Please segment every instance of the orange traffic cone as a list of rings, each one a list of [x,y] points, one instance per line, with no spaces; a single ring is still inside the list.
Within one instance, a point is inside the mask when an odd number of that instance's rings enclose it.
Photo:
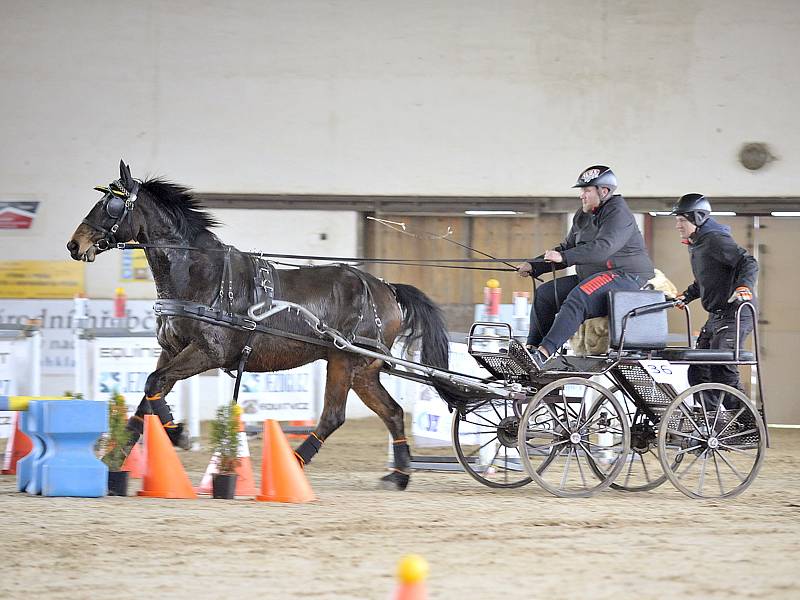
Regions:
[[[164,498],[197,498],[190,481],[157,415],[145,415],[144,439],[146,468],[143,479],[143,489],[137,493],[141,496]]]
[[[29,453],[32,449],[32,443],[29,437],[19,429],[20,417],[20,412],[14,412],[12,418],[10,434],[7,441],[2,470],[2,474],[16,474],[16,465],[18,461]]]
[[[239,461],[236,469],[237,479],[235,492],[235,496],[254,496],[257,494],[247,438],[245,431],[244,425],[240,417],[239,424],[238,444],[237,455]],[[219,458],[216,452],[212,457],[199,486],[197,487],[196,491],[201,494],[212,494],[212,475],[218,472]]]
[[[140,447],[142,442],[139,442],[134,444],[129,454],[123,463],[121,470],[129,472],[129,477],[132,478],[141,479],[144,475],[146,467],[144,452]]]
[[[277,421],[271,420],[264,420],[261,494],[256,496],[256,500],[263,501],[298,503],[308,502],[315,499],[312,489],[290,446]]]
[[[426,600],[428,596],[425,583],[429,570],[428,563],[423,557],[416,555],[406,555],[398,564],[397,573],[398,585],[391,597],[392,600]]]
[[[314,428],[316,424],[314,420],[308,419],[306,420],[294,420],[288,422],[289,426],[294,427],[303,427]],[[309,433],[287,433],[286,436],[289,439],[305,439]]]

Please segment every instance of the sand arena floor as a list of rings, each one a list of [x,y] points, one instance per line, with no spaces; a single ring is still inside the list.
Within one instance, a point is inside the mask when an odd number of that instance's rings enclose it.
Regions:
[[[407,491],[400,493],[376,489],[386,458],[386,433],[378,419],[351,420],[331,438],[307,472],[319,500],[301,506],[240,501],[144,499],[139,497],[87,499],[33,497],[15,492],[14,476],[0,477],[0,598],[201,598],[388,598],[394,586],[393,573],[399,557],[412,552],[425,556],[430,564],[429,593],[430,599],[601,598],[800,598],[800,430],[772,430],[772,446],[758,479],[742,497],[726,501],[692,501],[667,484],[650,493],[628,494],[608,490],[590,499],[557,499],[532,485],[516,490],[486,489],[462,473],[416,472]],[[210,456],[204,452],[179,452],[193,482],[198,482]],[[261,444],[251,438],[251,450],[258,469]]]

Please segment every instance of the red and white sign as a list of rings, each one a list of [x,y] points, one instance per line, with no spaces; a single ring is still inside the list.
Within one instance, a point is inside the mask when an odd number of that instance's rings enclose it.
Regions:
[[[31,227],[39,202],[28,201],[30,202],[0,202],[0,229],[28,229]]]

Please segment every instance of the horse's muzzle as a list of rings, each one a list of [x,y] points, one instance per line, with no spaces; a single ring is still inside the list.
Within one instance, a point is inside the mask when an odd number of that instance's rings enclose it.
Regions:
[[[97,253],[97,248],[93,245],[89,246],[84,252],[80,253],[80,245],[76,240],[72,239],[68,243],[66,247],[69,252],[72,259],[78,261],[93,262]]]

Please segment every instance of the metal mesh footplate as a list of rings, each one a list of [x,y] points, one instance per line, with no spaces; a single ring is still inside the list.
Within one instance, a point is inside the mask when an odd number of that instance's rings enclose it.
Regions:
[[[504,380],[514,380],[529,379],[529,374],[535,367],[531,358],[524,346],[515,340],[511,338],[507,352],[473,352],[472,356],[496,378]]]
[[[633,363],[616,365],[613,371],[617,373],[622,381],[626,384],[627,390],[633,396],[633,400],[637,402],[641,401],[656,415],[662,415],[673,398],[665,393],[641,365]]]

